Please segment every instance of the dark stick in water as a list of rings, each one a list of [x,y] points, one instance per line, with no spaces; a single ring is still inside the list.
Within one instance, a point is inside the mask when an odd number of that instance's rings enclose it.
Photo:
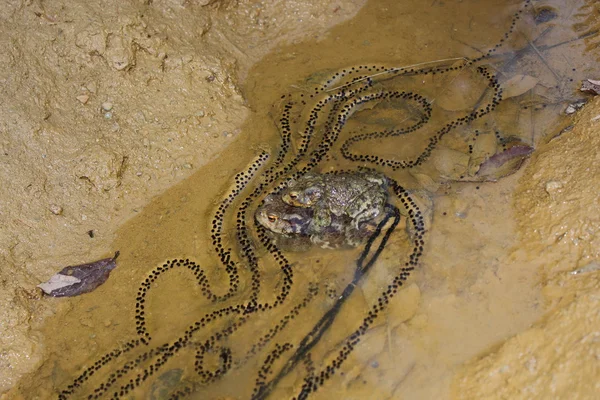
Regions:
[[[354,291],[355,287],[376,261],[383,250],[390,236],[398,225],[400,218],[399,210],[395,206],[387,205],[386,217],[380,222],[375,231],[369,240],[356,263],[356,268],[353,280],[348,284],[341,295],[333,306],[318,322],[314,327],[303,339],[300,343],[296,351],[290,358],[281,370],[268,384],[261,386],[257,393],[251,398],[254,400],[260,400],[266,398],[281,379],[288,375],[296,366],[320,340],[322,336],[333,323],[342,306]],[[369,254],[372,246],[375,241],[380,235],[383,228],[391,218],[394,219],[392,224],[386,231],[379,245],[371,257],[365,265],[365,260]]]

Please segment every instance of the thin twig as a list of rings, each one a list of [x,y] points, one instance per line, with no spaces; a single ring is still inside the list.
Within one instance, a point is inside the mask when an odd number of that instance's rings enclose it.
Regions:
[[[547,50],[577,41],[596,35],[600,32],[600,30],[594,30],[565,41],[554,44],[552,45],[542,46],[539,48],[543,50]]]
[[[530,41],[527,37],[523,35],[531,48],[532,48],[541,60],[545,66],[549,69],[554,76],[558,84],[559,83],[561,82],[561,78],[559,76],[549,64],[546,60],[542,54],[538,49],[533,42]]]
[[[427,65],[451,61],[457,61],[461,60],[468,61],[468,59],[464,57],[458,57],[454,58],[451,58],[419,63],[411,65],[399,67],[392,68],[388,70],[367,76],[349,83],[325,90],[328,92],[332,91],[349,86],[362,81],[378,76],[394,72]]]
[[[459,39],[454,38],[452,34],[451,37],[451,38],[456,41],[467,47],[468,47],[480,53],[480,54],[484,54],[485,52],[482,50],[470,44]]]

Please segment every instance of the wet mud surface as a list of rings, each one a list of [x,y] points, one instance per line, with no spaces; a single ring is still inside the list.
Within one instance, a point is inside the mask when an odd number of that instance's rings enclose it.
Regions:
[[[544,231],[540,222],[550,207],[533,170],[544,156],[535,152],[524,168],[495,182],[478,182],[477,169],[514,139],[539,151],[551,147],[566,149],[572,130],[550,141],[569,122],[561,114],[568,104],[583,96],[577,92],[577,82],[595,72],[594,27],[580,14],[593,7],[583,1],[564,11],[551,2],[474,2],[421,4],[389,2],[369,2],[356,18],[331,30],[325,39],[277,49],[253,67],[242,90],[253,112],[236,139],[213,161],[186,180],[154,199],[141,213],[120,228],[112,247],[120,251],[119,266],[96,292],[72,300],[68,312],[61,310],[41,328],[47,340],[44,360],[35,373],[12,392],[27,398],[283,398],[466,398],[484,385],[476,380],[483,367],[476,365],[477,372],[463,372],[461,364],[487,353],[554,310],[558,317],[548,317],[537,329],[558,329],[562,303],[547,300],[552,274],[542,267],[563,254],[559,251],[543,256],[537,235],[584,241],[590,250],[595,224],[587,223],[585,233]],[[279,251],[252,218],[262,199],[308,171],[356,170],[362,167],[378,169],[392,180],[388,217],[365,247],[343,250],[312,249],[304,254]],[[557,197],[570,178],[557,176],[547,188]],[[579,264],[598,257],[591,250],[570,261]],[[560,164],[538,171],[562,171]],[[575,19],[588,26],[574,31]],[[460,386],[452,380],[460,370]]]

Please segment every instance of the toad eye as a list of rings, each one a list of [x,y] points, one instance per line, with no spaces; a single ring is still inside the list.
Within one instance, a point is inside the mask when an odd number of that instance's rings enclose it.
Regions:
[[[268,220],[271,222],[276,222],[278,220],[278,216],[273,214],[269,214],[271,215],[268,215]]]
[[[296,192],[290,192],[289,195],[290,198],[293,199],[297,199],[298,197],[298,193]]]

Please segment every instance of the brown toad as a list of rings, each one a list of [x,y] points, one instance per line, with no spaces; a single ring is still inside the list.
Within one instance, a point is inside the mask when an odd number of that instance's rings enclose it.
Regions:
[[[258,223],[267,229],[278,244],[291,251],[303,251],[308,249],[312,243],[324,248],[356,247],[367,239],[375,229],[380,217],[361,224],[360,229],[355,229],[351,219],[347,216],[332,216],[328,226],[319,226],[316,231],[313,222],[314,210],[309,207],[297,207],[284,203],[280,195],[269,195],[255,213],[255,218]]]
[[[374,219],[382,214],[388,197],[387,186],[387,180],[385,176],[376,172],[366,172],[346,173],[318,174],[310,173],[291,183],[283,192],[281,197],[285,203],[296,207],[313,209],[313,214],[310,229],[314,232],[318,232],[331,226],[333,217],[345,217],[349,218],[354,229],[359,230],[361,223]]]

